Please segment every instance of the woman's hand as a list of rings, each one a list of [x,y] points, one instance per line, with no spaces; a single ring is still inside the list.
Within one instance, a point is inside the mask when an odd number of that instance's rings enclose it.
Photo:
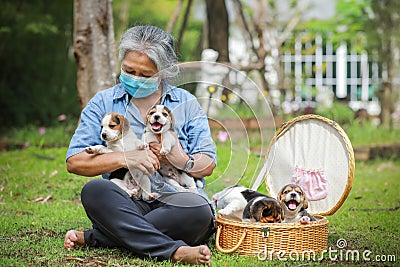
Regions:
[[[134,168],[132,169],[137,169],[143,172],[144,174],[149,175],[153,174],[156,170],[160,168],[160,162],[156,155],[150,150],[132,150],[134,151],[130,151],[124,152],[125,161],[126,163],[126,167],[129,169]]]
[[[171,150],[168,154],[164,155],[163,156],[160,152],[162,147],[162,144],[153,142],[149,144],[150,150],[156,155],[159,160],[160,161],[164,163],[168,163],[179,169],[183,169],[189,157],[184,151],[175,133],[171,133],[171,135],[175,140],[175,145],[172,146]]]
[[[72,173],[85,176],[95,176],[114,171],[120,168],[127,168],[129,169],[134,168],[138,169],[147,175],[154,173],[160,167],[160,163],[156,155],[151,150],[133,150],[135,151],[121,152],[114,152],[103,154],[89,154],[84,151],[68,158],[67,163],[67,170]]]
[[[168,163],[181,170],[183,170],[186,164],[189,159],[189,157],[184,151],[175,133],[173,135],[176,140],[175,144],[167,155],[163,156],[160,152],[162,145],[158,143],[149,143],[150,149],[157,157],[161,162]],[[194,159],[194,165],[191,171],[187,172],[192,176],[196,178],[202,178],[211,175],[216,165],[213,160],[209,156],[204,154],[199,153],[192,155]]]

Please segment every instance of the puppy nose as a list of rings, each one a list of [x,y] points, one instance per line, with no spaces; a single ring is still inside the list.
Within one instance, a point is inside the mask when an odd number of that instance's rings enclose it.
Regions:
[[[102,133],[102,138],[105,139],[107,138],[107,134],[106,133]]]
[[[296,193],[291,193],[290,196],[294,198],[295,196],[296,198]]]
[[[154,118],[156,120],[157,120],[161,117],[159,115],[155,115]]]

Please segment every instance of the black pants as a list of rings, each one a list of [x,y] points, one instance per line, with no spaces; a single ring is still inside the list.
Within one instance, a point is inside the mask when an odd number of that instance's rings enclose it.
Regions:
[[[151,203],[139,200],[133,200],[121,189],[111,181],[104,179],[95,179],[88,182],[84,187],[81,194],[82,203],[89,218],[92,222],[93,228],[84,232],[85,244],[94,247],[122,247],[128,249],[138,255],[156,258],[162,260],[171,258],[173,254],[180,246],[192,245],[198,245],[206,241],[214,231],[214,217],[211,206],[204,197],[190,192],[170,193]]]

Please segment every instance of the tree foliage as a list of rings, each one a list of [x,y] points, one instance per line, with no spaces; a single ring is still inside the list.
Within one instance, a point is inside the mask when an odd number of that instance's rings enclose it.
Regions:
[[[178,0],[171,1],[159,0],[148,1],[134,0],[113,0],[114,23],[116,35],[117,44],[123,32],[129,27],[136,25],[143,25],[150,24],[166,30],[171,17],[174,13]],[[200,55],[199,42],[201,42],[202,22],[196,19],[194,15],[194,10],[198,7],[194,1],[184,33],[180,41],[180,50],[178,51],[179,61],[200,60]],[[177,39],[179,35],[180,28],[184,19],[184,12],[180,12],[174,28],[172,29],[171,34]],[[182,11],[186,8],[188,1],[183,1]],[[126,17],[123,15],[126,11],[128,13]]]
[[[34,123],[44,125],[51,123],[62,113],[69,114],[76,114],[80,111],[77,104],[76,81],[76,72],[75,63],[69,53],[72,42],[72,1],[53,1],[33,0],[29,1],[17,0],[2,0],[0,12],[0,63],[2,67],[0,74],[0,105],[2,109],[0,120],[0,128]]]

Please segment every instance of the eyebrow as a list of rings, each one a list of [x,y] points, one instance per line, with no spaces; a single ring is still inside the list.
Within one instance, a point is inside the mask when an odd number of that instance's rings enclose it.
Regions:
[[[157,73],[152,70],[141,70],[142,73],[147,76],[153,76],[157,74]],[[127,70],[129,71],[134,70],[135,70],[135,68],[130,66],[123,63],[122,62],[122,67]]]

